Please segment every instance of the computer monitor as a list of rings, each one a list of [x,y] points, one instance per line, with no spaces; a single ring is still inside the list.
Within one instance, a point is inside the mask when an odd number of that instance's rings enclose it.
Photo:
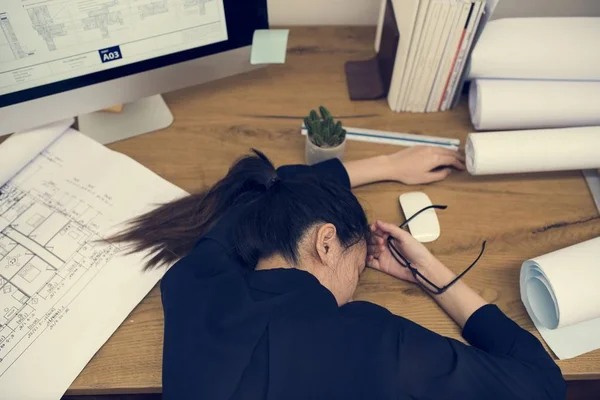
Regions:
[[[255,29],[268,29],[267,0],[0,0],[0,135],[21,131],[73,116],[80,116],[80,130],[92,135],[121,128],[122,132],[111,132],[111,137],[98,139],[104,143],[161,127],[172,122],[172,117],[161,98],[154,95],[221,78],[253,69],[249,62],[252,39]],[[114,116],[107,113],[87,114],[114,105],[128,103],[125,112]]]

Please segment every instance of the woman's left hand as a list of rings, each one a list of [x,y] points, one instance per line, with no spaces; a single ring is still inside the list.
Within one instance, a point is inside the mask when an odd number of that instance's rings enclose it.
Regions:
[[[453,168],[459,170],[465,170],[465,160],[463,155],[457,151],[438,147],[426,146],[415,146],[395,153],[388,156],[388,179],[394,180],[409,185],[423,184],[435,182],[445,179],[451,172]]]

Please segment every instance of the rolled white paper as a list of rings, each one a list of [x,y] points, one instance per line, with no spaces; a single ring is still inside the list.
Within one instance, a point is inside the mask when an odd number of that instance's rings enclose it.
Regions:
[[[600,347],[600,237],[523,262],[520,275],[520,286],[521,298],[532,320],[544,339],[559,358],[570,358]]]
[[[481,78],[584,80],[600,80],[600,45],[600,18],[578,17],[574,18],[526,18],[500,19],[488,23],[472,52],[469,75],[470,79]]]
[[[465,150],[466,154],[467,168],[470,174],[476,175],[500,174],[589,169],[600,168],[600,127],[581,127],[579,128],[570,128],[472,133],[468,135]]]
[[[469,107],[473,125],[478,130],[500,130],[569,127],[600,125],[600,82],[584,81],[553,81],[486,79],[479,79],[472,81],[469,95]]]
[[[532,312],[538,321],[545,327],[549,329],[560,328],[600,317],[600,238],[596,238],[524,262],[521,273],[521,283]]]

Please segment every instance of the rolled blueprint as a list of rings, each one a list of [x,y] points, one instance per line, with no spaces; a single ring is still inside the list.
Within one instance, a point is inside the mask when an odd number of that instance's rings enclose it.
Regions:
[[[520,129],[549,128],[583,126],[600,125],[600,82],[521,80],[479,79],[472,81],[469,95],[469,107],[473,125],[478,130],[497,130]]]
[[[71,118],[28,131],[16,133],[0,144],[0,187],[8,181],[14,176],[30,162],[34,159],[60,136],[65,133],[74,122],[74,118]]]
[[[600,127],[581,127],[575,128],[550,129],[472,133],[468,134],[465,151],[468,171],[473,175],[520,173],[600,168]]]
[[[569,358],[595,349],[600,348],[600,291],[598,286],[600,282],[600,237],[523,262],[520,275],[520,286],[521,298],[532,320],[544,339],[559,358]]]
[[[578,17],[580,18],[524,18],[500,19],[488,23],[472,52],[469,78],[539,79],[576,80],[600,80],[600,45],[600,18]]]

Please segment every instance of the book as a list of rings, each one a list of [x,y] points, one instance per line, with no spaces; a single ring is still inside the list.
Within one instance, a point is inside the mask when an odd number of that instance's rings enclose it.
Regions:
[[[444,24],[439,36],[438,43],[434,53],[433,51],[425,67],[425,75],[423,79],[422,87],[419,92],[416,108],[416,112],[425,112],[430,95],[435,82],[436,75],[440,65],[442,56],[450,37],[450,31],[454,23],[458,8],[458,4],[457,0],[452,0],[450,4],[448,4],[448,10]]]
[[[452,67],[451,73],[447,80],[445,89],[443,94],[442,103],[440,106],[440,110],[445,111],[450,103],[449,101],[460,77],[461,58],[464,53],[466,47],[469,40],[468,35],[474,24],[481,7],[481,0],[474,0],[471,7],[467,20],[463,29],[462,37],[459,43]]]
[[[406,97],[410,82],[409,80],[412,75],[418,50],[422,39],[426,18],[428,13],[431,0],[421,0],[419,3],[418,11],[414,27],[407,61],[403,67],[404,71],[400,85],[398,94],[398,98],[396,101],[396,107],[391,109],[397,112],[401,111],[402,105],[406,98]]]
[[[491,14],[499,0],[382,0],[374,46],[378,55],[371,60],[347,62],[346,67],[350,97],[354,100],[376,99],[387,96],[389,107],[396,112],[432,112],[446,110],[455,105],[464,84],[468,62],[472,49]]]
[[[436,76],[434,85],[427,104],[426,112],[435,112],[440,110],[443,94],[449,82],[451,72],[457,57],[458,49],[461,40],[464,36],[464,28],[470,12],[472,8],[473,0],[461,0],[458,5],[459,9],[456,16],[453,27],[451,32]]]
[[[411,111],[414,105],[415,92],[423,74],[423,66],[432,43],[435,30],[440,19],[442,6],[445,0],[432,0],[429,7],[428,14],[425,20],[424,32],[421,39],[415,60],[415,67],[413,68],[412,75],[409,79],[407,93],[401,108],[401,111]]]
[[[477,27],[478,26],[485,8],[485,0],[477,0],[474,6],[473,11],[470,17],[463,42],[458,54],[453,73],[442,108],[443,112],[447,110],[452,106],[454,97],[459,86],[467,60]]]
[[[469,49],[468,50],[468,54],[465,60],[467,64],[470,62],[470,56],[472,52],[474,47],[479,39],[483,30],[489,21],[499,1],[500,0],[486,0],[482,6],[482,14],[476,28],[473,40]],[[459,80],[458,87],[452,100],[450,107],[456,106],[458,102],[467,78],[468,68],[463,68],[462,74]]]
[[[400,86],[405,70],[413,34],[416,16],[419,5],[419,0],[397,0],[393,2],[387,0],[383,7],[389,7],[391,4],[394,9],[400,37],[396,54],[393,73],[388,94],[388,101],[390,108],[395,109],[400,90]],[[380,44],[380,33],[376,42],[377,48]]]

